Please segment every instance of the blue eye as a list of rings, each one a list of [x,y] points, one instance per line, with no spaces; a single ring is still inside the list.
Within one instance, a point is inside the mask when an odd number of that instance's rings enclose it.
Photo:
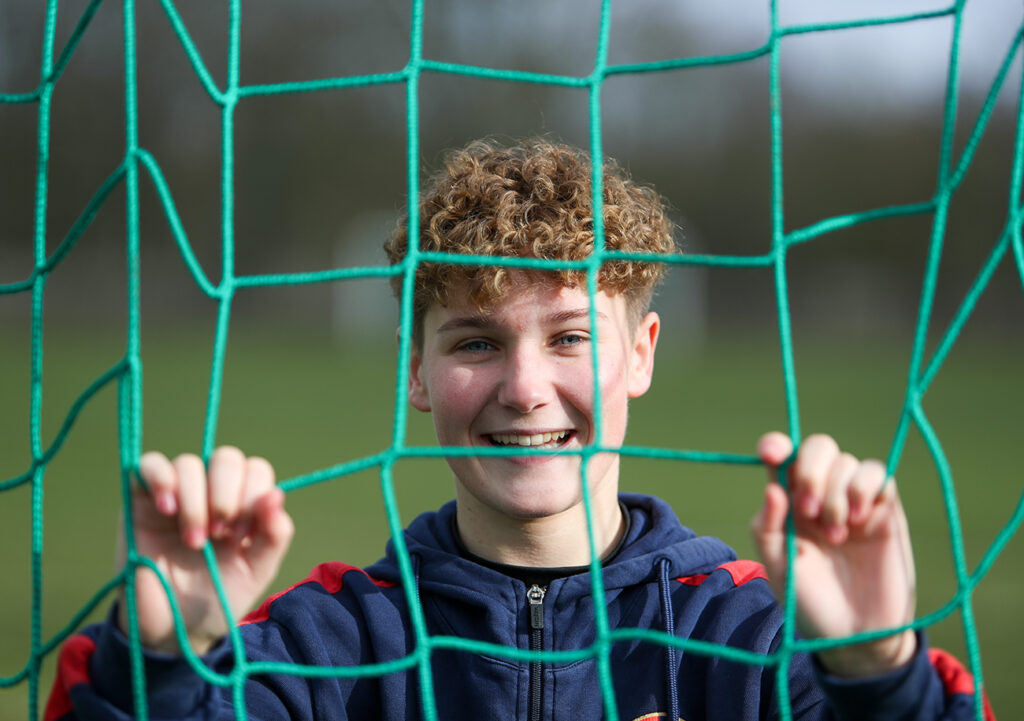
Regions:
[[[586,343],[589,338],[576,334],[567,334],[558,337],[555,341],[555,345],[570,346]]]
[[[459,345],[457,350],[472,352],[484,352],[493,349],[493,346],[488,342],[481,340],[470,340]]]

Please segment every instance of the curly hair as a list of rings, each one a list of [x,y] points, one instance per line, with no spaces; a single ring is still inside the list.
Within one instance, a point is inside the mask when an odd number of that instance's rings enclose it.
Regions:
[[[558,260],[584,260],[591,254],[595,242],[591,204],[591,162],[589,156],[576,148],[532,138],[508,147],[489,140],[476,141],[448,156],[443,169],[426,184],[419,205],[419,234],[421,251]],[[605,249],[618,251],[667,254],[677,252],[661,196],[652,189],[636,184],[610,159],[604,166],[603,189]],[[586,284],[585,270],[532,271],[496,266],[423,263],[415,271],[413,339],[421,348],[423,317],[432,302],[447,307],[455,288],[468,289],[470,302],[482,310],[503,298],[521,273],[553,276],[567,288]],[[663,263],[626,260],[605,261],[598,275],[599,288],[611,294],[624,294],[634,326],[646,312],[655,287],[666,271]],[[407,214],[384,246],[391,265],[403,261],[409,241]],[[396,297],[401,295],[402,276],[393,276],[391,281]]]

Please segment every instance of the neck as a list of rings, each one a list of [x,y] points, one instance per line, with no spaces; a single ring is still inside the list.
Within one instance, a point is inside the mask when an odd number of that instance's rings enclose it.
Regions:
[[[582,502],[556,514],[539,518],[524,519],[512,518],[482,505],[459,497],[456,517],[459,532],[466,547],[471,553],[493,562],[517,566],[544,568],[583,566],[590,563],[591,557],[586,530],[586,517]],[[615,494],[604,494],[600,497],[592,496],[595,550],[600,559],[615,547],[625,529],[625,523]]]

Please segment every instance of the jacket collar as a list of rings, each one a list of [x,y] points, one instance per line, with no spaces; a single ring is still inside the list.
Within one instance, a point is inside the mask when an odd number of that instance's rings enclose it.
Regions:
[[[736,559],[733,550],[716,538],[699,536],[681,524],[670,506],[659,498],[637,494],[619,494],[631,517],[628,535],[618,556],[603,569],[604,587],[610,590],[656,581],[660,559],[667,559],[672,577],[708,573],[719,565]],[[415,561],[422,590],[460,596],[467,592],[471,597],[481,593],[506,597],[514,603],[521,583],[463,557],[452,532],[456,503],[452,500],[437,511],[420,514],[404,532],[406,546]],[[590,594],[590,573],[585,573],[554,581],[550,591],[574,597]],[[398,583],[400,577],[394,544],[389,540],[386,557],[373,566],[372,576]]]

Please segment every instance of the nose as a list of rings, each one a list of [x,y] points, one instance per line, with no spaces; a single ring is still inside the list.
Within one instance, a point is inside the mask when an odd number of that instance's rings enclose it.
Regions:
[[[506,361],[498,394],[498,402],[521,413],[526,414],[548,403],[552,396],[553,390],[549,370],[542,354],[532,352],[527,348],[519,347],[507,349]]]

